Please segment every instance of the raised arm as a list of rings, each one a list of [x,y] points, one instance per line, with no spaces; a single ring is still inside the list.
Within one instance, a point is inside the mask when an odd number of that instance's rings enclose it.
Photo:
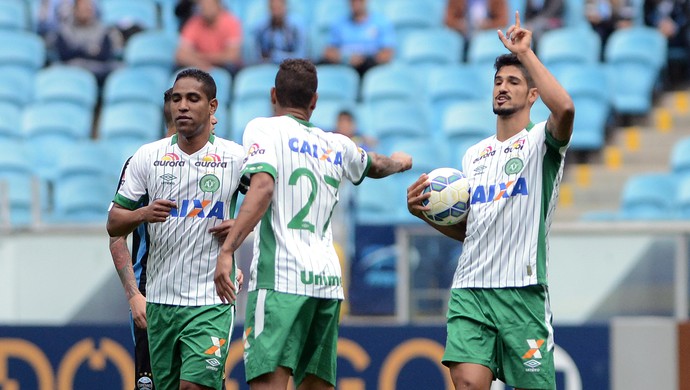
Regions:
[[[508,29],[505,35],[499,29],[498,34],[505,47],[517,56],[520,61],[525,67],[532,78],[542,100],[551,113],[547,121],[546,128],[557,141],[569,141],[572,134],[575,110],[573,101],[569,95],[556,79],[541,62],[531,48],[532,32],[520,27],[519,12],[515,12],[515,24]],[[574,40],[580,37],[573,37]]]

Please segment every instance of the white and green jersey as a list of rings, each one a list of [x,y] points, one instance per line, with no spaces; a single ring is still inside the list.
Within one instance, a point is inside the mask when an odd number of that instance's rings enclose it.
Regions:
[[[147,302],[184,306],[199,306],[223,303],[216,293],[213,279],[220,246],[218,240],[208,233],[208,229],[233,216],[236,203],[241,164],[244,157],[244,149],[238,144],[211,135],[205,146],[192,155],[188,155],[179,148],[176,135],[145,145],[134,154],[124,174],[123,182],[113,202],[129,209],[136,209],[142,197],[147,196],[151,202],[157,199],[170,199],[177,205],[165,222],[148,224],[150,243],[147,276]]]
[[[363,180],[370,166],[370,159],[367,153],[344,135],[325,132],[309,123],[290,116],[258,118],[251,121],[245,129],[243,140],[247,154],[242,173],[267,172],[275,178],[275,188],[270,206],[255,229],[254,252],[250,275],[249,290],[268,289],[286,293],[322,298],[343,299],[342,276],[340,264],[333,243],[330,220],[338,199],[338,188],[344,178],[357,184]]]
[[[466,238],[452,284],[452,288],[489,288],[520,287],[537,284],[547,285],[548,243],[548,234],[558,195],[559,186],[562,176],[567,142],[560,142],[554,139],[545,127],[546,121],[535,125],[531,124],[513,137],[503,142],[492,136],[471,147],[463,157],[462,167],[471,184],[471,202],[467,222]]]

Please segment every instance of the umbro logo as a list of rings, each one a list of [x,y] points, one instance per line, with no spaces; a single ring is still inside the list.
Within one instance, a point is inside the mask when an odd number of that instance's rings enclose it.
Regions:
[[[218,360],[214,358],[204,360],[211,366],[216,367],[220,365],[221,364]]]

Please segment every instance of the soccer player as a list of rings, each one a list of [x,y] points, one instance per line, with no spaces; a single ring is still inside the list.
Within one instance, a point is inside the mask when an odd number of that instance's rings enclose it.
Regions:
[[[464,242],[452,285],[447,318],[447,340],[442,364],[448,365],[455,388],[489,389],[493,379],[499,379],[516,388],[525,389],[555,389],[555,373],[553,359],[554,341],[547,283],[548,233],[556,203],[566,150],[572,133],[574,108],[571,98],[530,49],[532,32],[520,27],[519,13],[515,14],[515,24],[508,29],[505,35],[499,30],[498,37],[511,53],[496,58],[493,94],[493,109],[497,117],[495,136],[484,139],[469,149],[463,157],[462,168],[471,183],[471,203],[467,221],[449,226],[430,225],[448,237]],[[407,189],[408,210],[414,215],[428,222],[422,212],[428,209],[420,203],[430,196],[421,193],[428,184],[428,175],[424,174]],[[530,110],[539,95],[551,112],[546,122],[534,124],[530,121]]]
[[[242,172],[251,174],[250,185],[242,205],[222,247],[216,268],[215,281],[218,293],[225,302],[233,299],[232,279],[228,276],[233,264],[232,254],[255,227],[254,255],[251,267],[245,330],[245,350],[244,359],[246,378],[252,389],[286,389],[290,375],[300,389],[333,389],[336,382],[336,351],[340,307],[343,294],[341,270],[333,243],[330,218],[338,199],[338,188],[345,179],[359,184],[366,177],[381,178],[411,168],[412,158],[403,152],[392,153],[391,157],[365,152],[344,135],[325,132],[308,122],[317,102],[317,74],[313,63],[303,59],[289,59],[282,62],[270,93],[276,117],[253,119],[244,130],[243,141],[247,154]]]
[[[135,389],[155,389],[152,377],[147,333],[146,328],[145,298],[146,294],[146,273],[149,245],[149,238],[146,228],[147,224],[143,223],[132,232],[132,251],[130,252],[126,244],[127,236],[111,237],[109,247],[113,261],[130,306],[131,315],[130,322],[134,344],[135,370]],[[166,137],[171,137],[175,132],[174,122],[172,118],[171,105],[172,87],[164,92],[164,115],[166,126]],[[130,161],[131,156],[123,165],[117,190],[118,192],[124,179],[124,173]],[[237,278],[239,287],[241,287],[243,277],[240,269],[238,269]],[[217,122],[215,115],[210,116],[212,132]],[[140,207],[146,206],[148,199],[143,199]],[[135,257],[131,257],[131,253],[135,253]]]
[[[211,118],[217,107],[215,82],[208,73],[195,69],[187,69],[178,74],[171,94],[171,109],[177,133],[171,137],[142,146],[130,160],[108,218],[108,231],[111,236],[124,236],[143,223],[148,223],[149,245],[146,292],[146,318],[153,376],[158,389],[218,389],[222,387],[225,361],[234,319],[234,305],[225,305],[215,292],[212,280],[216,258],[222,240],[210,233],[218,229],[234,212],[244,150],[240,145],[215,137],[212,133]],[[230,303],[234,303],[235,272],[234,265],[230,272],[233,295]],[[144,198],[151,200],[146,206],[138,207]]]

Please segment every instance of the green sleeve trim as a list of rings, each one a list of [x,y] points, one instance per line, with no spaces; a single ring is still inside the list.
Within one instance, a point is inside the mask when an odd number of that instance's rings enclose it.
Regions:
[[[569,144],[569,140],[562,141],[560,140],[555,139],[548,129],[544,125],[544,129],[546,136],[546,145],[554,148],[559,149]]]
[[[370,155],[368,153],[367,155],[367,163],[363,173],[361,177],[358,181],[353,184],[355,185],[359,185],[364,180],[368,173],[371,167],[372,160]]]
[[[270,164],[262,163],[257,163],[248,165],[242,170],[241,174],[252,174],[260,172],[265,172],[271,175],[275,180],[277,176],[277,171],[275,167],[271,166]]]
[[[133,210],[139,207],[140,200],[131,200],[117,193],[114,198],[113,202],[121,206],[130,210]]]

